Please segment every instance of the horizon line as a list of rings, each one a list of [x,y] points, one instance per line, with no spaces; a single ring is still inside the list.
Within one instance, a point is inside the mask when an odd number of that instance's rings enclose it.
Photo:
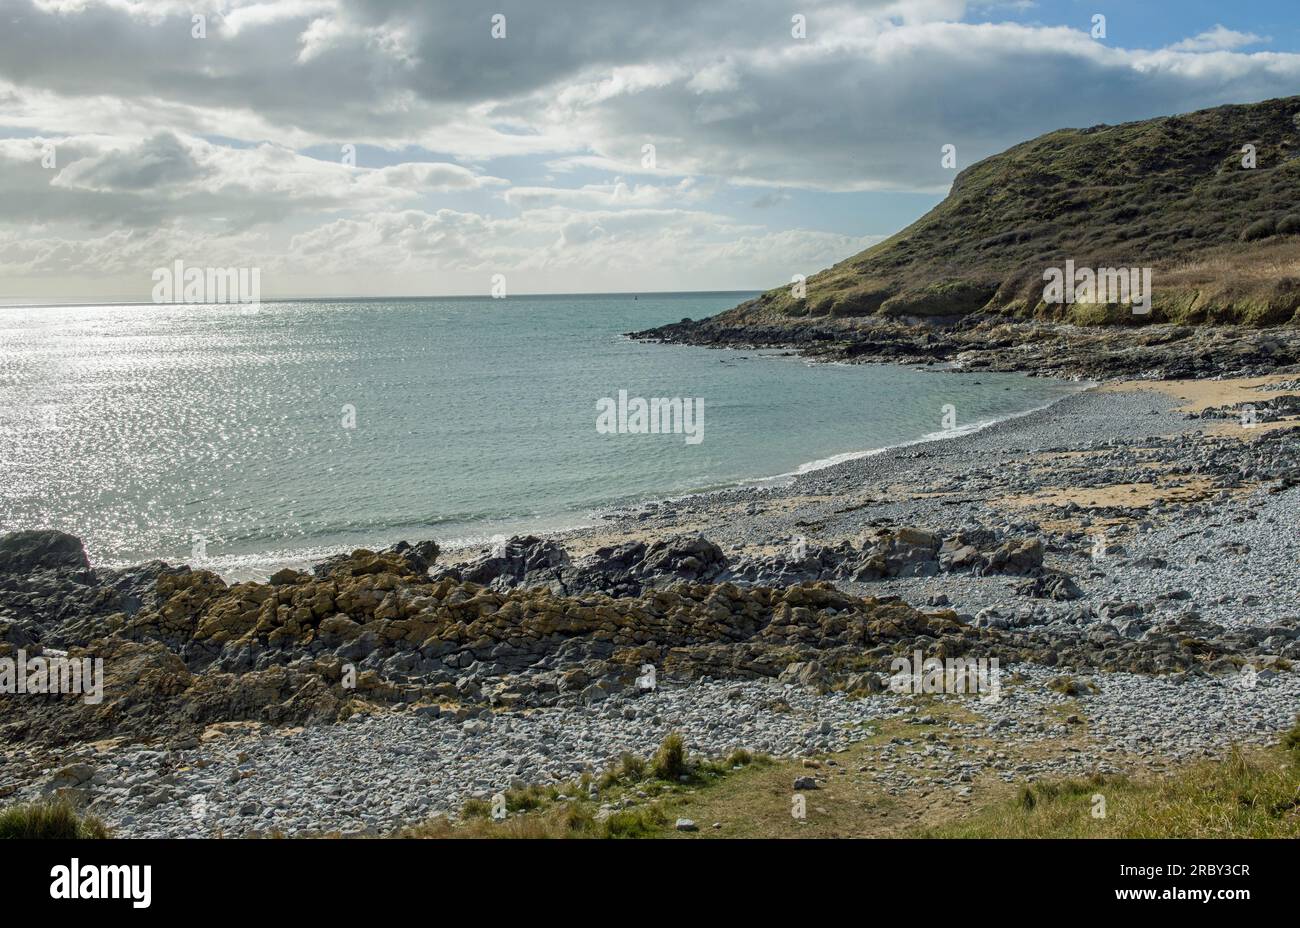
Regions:
[[[522,293],[494,298],[490,293],[476,294],[442,294],[387,296],[304,296],[259,299],[256,304],[312,301],[351,302],[496,299],[505,301],[513,298],[628,296],[671,296],[691,294],[740,294],[765,292],[764,288],[745,289],[693,290],[584,291],[568,292]],[[83,306],[174,306],[255,305],[251,302],[244,303],[238,302],[214,303],[209,301],[189,303],[182,301],[157,302],[150,300],[108,300],[25,302],[7,302],[6,298],[0,298],[0,308],[78,307]]]

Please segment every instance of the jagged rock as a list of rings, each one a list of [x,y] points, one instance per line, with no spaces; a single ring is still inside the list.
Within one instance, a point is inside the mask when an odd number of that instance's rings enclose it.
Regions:
[[[64,532],[51,530],[27,530],[12,532],[0,537],[0,574],[26,574],[34,571],[47,570],[78,571],[90,569],[90,565],[80,539]]]
[[[778,678],[782,682],[807,687],[822,692],[829,690],[831,685],[830,675],[820,662],[814,661],[792,663],[782,671]]]
[[[280,725],[335,721],[382,706],[447,704],[446,713],[463,721],[474,706],[609,702],[616,713],[648,663],[660,679],[771,677],[822,691],[875,692],[892,655],[918,649],[947,656],[968,654],[1070,666],[1150,672],[1180,672],[1258,647],[1267,638],[1294,650],[1296,637],[1288,627],[1230,632],[1189,612],[1148,625],[1138,603],[1109,602],[1075,626],[1037,606],[1009,618],[986,609],[969,625],[950,609],[922,612],[897,599],[848,594],[823,578],[778,588],[733,582],[721,551],[705,539],[677,538],[565,564],[562,549],[533,543],[523,546],[545,564],[557,564],[557,584],[498,589],[457,578],[449,569],[429,578],[406,550],[355,551],[311,573],[277,577],[277,583],[226,583],[208,571],[150,565],[135,572],[39,571],[7,579],[0,602],[28,611],[0,622],[0,650],[27,639],[105,661],[104,701],[96,706],[71,696],[10,701],[0,722],[0,739],[60,742],[112,736],[194,737],[212,722],[240,720]],[[879,532],[865,548],[885,565],[937,564],[943,544],[936,535],[908,529]],[[1040,543],[971,533],[959,540],[1006,549],[1003,568],[1019,569],[1041,561]],[[1048,594],[1069,582],[1063,575],[1042,571],[1032,576],[1032,587]],[[824,550],[855,569],[864,552],[847,544]],[[634,595],[609,595],[602,585],[637,589]],[[579,592],[563,588],[568,582],[593,584]],[[134,611],[113,610],[130,598]]]
[[[1084,595],[1082,591],[1068,574],[1055,571],[1019,582],[1015,588],[1018,594],[1061,601],[1068,601],[1078,599]]]
[[[504,590],[519,586],[549,585],[556,580],[558,571],[570,564],[568,552],[560,543],[531,536],[512,536],[501,545],[460,565],[444,567],[433,574],[435,580],[447,578],[487,586],[497,590]]]
[[[887,687],[878,674],[867,672],[868,673],[853,674],[846,678],[844,685],[844,691],[851,693],[865,692],[870,693],[877,693],[884,692]]]
[[[1025,574],[1042,567],[1043,563],[1043,545],[1039,538],[1009,541],[998,547],[989,558],[989,569],[996,571]]]

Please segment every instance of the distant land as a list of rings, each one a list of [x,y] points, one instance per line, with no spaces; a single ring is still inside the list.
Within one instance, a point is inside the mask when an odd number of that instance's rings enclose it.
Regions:
[[[1300,324],[1300,96],[1121,124],[1051,132],[970,166],[958,174],[948,197],[916,222],[873,247],[807,278],[803,297],[788,283],[707,320],[681,322],[639,335],[697,344],[837,345],[842,354],[944,357],[972,345],[954,334],[1011,322],[1060,323],[1082,326],[1163,324],[1274,327]],[[1150,268],[1150,310],[1140,314],[1123,302],[1045,302],[1044,273],[1069,261],[1080,268]],[[1001,338],[1016,343],[1043,338],[1041,326],[1001,330]],[[1282,360],[1294,361],[1284,337]],[[932,351],[915,344],[918,337],[932,344]]]

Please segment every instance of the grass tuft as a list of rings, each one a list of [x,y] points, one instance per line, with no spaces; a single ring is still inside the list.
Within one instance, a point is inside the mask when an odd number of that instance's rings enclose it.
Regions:
[[[687,773],[687,767],[685,743],[681,734],[677,732],[671,732],[664,738],[655,755],[652,762],[652,772],[656,778],[667,781],[676,781]]]
[[[97,816],[80,814],[72,804],[64,799],[51,799],[12,806],[0,811],[0,839],[101,839],[109,837],[108,829]]]

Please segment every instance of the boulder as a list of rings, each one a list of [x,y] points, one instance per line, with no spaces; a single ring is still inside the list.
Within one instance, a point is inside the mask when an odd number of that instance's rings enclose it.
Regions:
[[[13,532],[0,536],[0,574],[24,574],[39,570],[83,571],[91,567],[80,539],[70,534],[53,530],[25,530]]]

